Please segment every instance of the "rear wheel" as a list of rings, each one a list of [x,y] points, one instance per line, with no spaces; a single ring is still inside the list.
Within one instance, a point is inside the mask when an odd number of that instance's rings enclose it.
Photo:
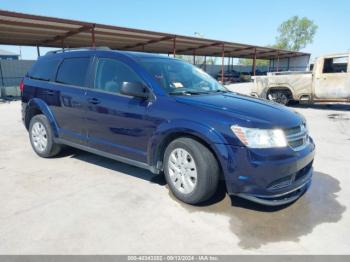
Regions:
[[[268,100],[273,101],[277,103],[279,103],[283,105],[287,105],[291,100],[291,94],[289,90],[272,90],[268,92],[267,98]]]
[[[61,150],[61,146],[55,143],[54,143],[52,130],[48,120],[45,115],[41,114],[34,116],[31,120],[29,126],[29,134],[30,140],[32,147],[36,154],[40,156],[45,158],[52,157],[58,154]]]
[[[219,166],[212,152],[205,146],[196,140],[189,138],[179,138],[170,143],[165,152],[164,159],[164,171],[167,183],[175,196],[182,201],[189,204],[198,204],[207,200],[216,192],[218,186],[219,176]]]

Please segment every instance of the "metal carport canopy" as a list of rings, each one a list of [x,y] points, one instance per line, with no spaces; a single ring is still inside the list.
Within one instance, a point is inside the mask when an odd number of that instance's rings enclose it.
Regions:
[[[112,49],[150,52],[154,53],[194,55],[199,56],[206,56],[267,59],[284,58],[308,55],[307,53],[297,52],[237,43],[193,37],[150,31],[93,23],[49,17],[33,15],[0,10],[0,44],[11,45],[33,46],[60,47],[68,48],[94,46],[107,46]]]

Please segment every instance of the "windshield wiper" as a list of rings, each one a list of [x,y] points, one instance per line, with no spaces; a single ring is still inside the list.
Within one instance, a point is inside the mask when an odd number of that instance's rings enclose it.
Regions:
[[[185,91],[179,91],[181,92],[177,91],[167,93],[170,95],[194,95],[205,94],[209,94],[209,92],[201,91],[193,91],[183,90]]]
[[[227,93],[231,91],[225,90],[221,90],[217,89],[219,90],[211,91],[211,93],[217,93],[221,92],[222,93]]]

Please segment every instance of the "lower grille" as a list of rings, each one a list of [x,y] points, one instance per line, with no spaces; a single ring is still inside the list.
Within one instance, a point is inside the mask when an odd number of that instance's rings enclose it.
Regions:
[[[281,178],[272,182],[268,187],[269,190],[275,190],[283,188],[289,186],[292,182],[292,176],[288,176]]]
[[[295,174],[294,182],[295,181],[299,181],[299,180],[304,178],[309,172],[312,167],[313,162],[310,163],[302,169]]]
[[[291,175],[283,177],[272,182],[267,188],[269,190],[275,190],[287,187],[293,183],[296,182],[300,181],[300,180],[305,178],[309,173],[312,167],[312,165],[313,161],[306,166],[297,172]]]

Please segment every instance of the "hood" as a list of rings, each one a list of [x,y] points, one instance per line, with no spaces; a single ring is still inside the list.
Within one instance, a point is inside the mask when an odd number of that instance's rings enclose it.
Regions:
[[[222,93],[218,94],[202,95],[182,96],[176,98],[177,102],[201,108],[202,109],[218,111],[228,116],[235,123],[243,126],[261,128],[287,128],[294,127],[302,123],[302,118],[295,112],[282,105],[260,99],[232,93]]]

